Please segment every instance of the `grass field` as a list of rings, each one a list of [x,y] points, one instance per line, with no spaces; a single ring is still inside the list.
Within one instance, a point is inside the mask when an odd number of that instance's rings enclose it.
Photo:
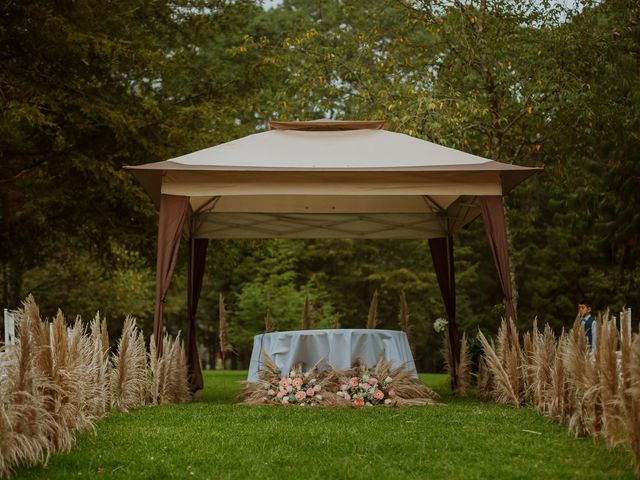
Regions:
[[[97,423],[97,434],[80,434],[73,452],[51,456],[48,466],[17,470],[13,478],[24,479],[112,478],[133,479],[187,478],[234,479],[283,478],[298,479],[413,479],[436,478],[456,479],[489,478],[599,478],[604,479],[635,478],[631,453],[621,450],[609,453],[602,443],[595,445],[588,439],[573,439],[563,427],[526,408],[518,409],[484,402],[475,398],[460,399],[449,396],[445,375],[420,375],[424,382],[441,393],[442,406],[399,408],[328,409],[289,407],[252,407],[235,404],[235,396],[241,387],[237,382],[246,378],[246,371],[208,372],[200,403],[145,407],[129,413],[115,413]]]

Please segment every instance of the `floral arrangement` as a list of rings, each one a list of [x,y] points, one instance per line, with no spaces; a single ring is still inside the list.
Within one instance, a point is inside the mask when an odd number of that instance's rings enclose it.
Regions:
[[[413,377],[413,373],[404,364],[392,369],[390,361],[385,361],[382,355],[374,366],[370,367],[360,361],[356,361],[352,368],[337,370],[330,368],[319,368],[319,363],[308,371],[303,371],[303,364],[295,365],[285,377],[271,358],[263,351],[262,358],[262,367],[259,371],[259,380],[255,382],[243,382],[245,387],[239,396],[245,404],[256,405],[285,405],[336,407],[357,407],[381,405],[396,407],[435,404],[436,393]]]
[[[448,325],[448,321],[446,319],[442,318],[437,318],[434,322],[433,327],[435,332],[440,333],[441,333],[446,329]]]
[[[269,400],[284,405],[314,406],[320,403],[323,399],[321,394],[322,388],[315,378],[309,378],[308,372],[306,375],[300,370],[296,369],[292,369],[287,376],[281,377],[277,384],[268,389],[267,394]]]
[[[371,406],[381,404],[389,405],[396,396],[395,389],[391,387],[392,378],[388,376],[384,378],[381,382],[374,376],[363,373],[362,375],[350,377],[348,382],[341,385],[339,391],[335,394],[352,403],[354,407]]]

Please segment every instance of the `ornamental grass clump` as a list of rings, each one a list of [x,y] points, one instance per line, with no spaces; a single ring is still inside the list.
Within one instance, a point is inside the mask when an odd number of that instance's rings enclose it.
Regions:
[[[87,330],[79,318],[69,327],[60,309],[51,324],[42,320],[34,299],[29,295],[15,314],[17,330],[17,343],[0,348],[0,476],[8,476],[14,466],[27,466],[45,462],[51,453],[70,450],[74,444],[76,432],[94,429],[94,421],[105,416],[113,406],[124,411],[144,404],[150,395],[147,383],[147,363],[144,339],[130,316],[125,321],[122,335],[118,343],[118,352],[110,358],[108,336],[105,322],[97,314]],[[189,398],[185,350],[179,338],[173,339],[165,337],[167,379],[162,385],[160,397],[161,403],[180,402]]]
[[[126,317],[121,337],[117,345],[117,352],[111,356],[114,367],[113,382],[113,406],[122,412],[144,405],[147,395],[147,380],[146,351],[143,337],[135,325],[135,320],[131,317]]]
[[[45,462],[52,450],[50,439],[57,429],[54,420],[47,407],[52,401],[48,393],[54,389],[50,379],[39,370],[37,364],[37,357],[41,349],[40,336],[41,330],[39,310],[32,297],[30,296],[23,302],[23,308],[15,312],[17,335],[16,344],[5,346],[0,352],[0,364],[4,368],[0,377],[0,476],[9,476],[12,467],[21,465],[29,466]]]
[[[166,334],[163,338],[163,354],[159,357],[155,344],[155,337],[151,335],[150,346],[150,356],[149,354],[151,380],[148,399],[153,404],[184,403],[191,399],[188,381],[188,371],[185,350],[179,334],[173,339]]]
[[[609,450],[626,443],[635,455],[638,472],[640,473],[640,336],[631,332],[630,310],[621,314],[621,330],[619,334],[614,320],[606,313],[594,323],[596,347],[593,351],[589,345],[580,318],[576,319],[571,329],[557,338],[547,324],[541,334],[534,319],[533,330],[525,334],[522,358],[522,381],[526,388],[526,397],[531,407],[557,421],[566,424],[568,429],[577,436],[591,436],[594,441],[603,439]],[[503,358],[508,358],[503,322],[499,339],[499,346],[494,349],[483,335],[479,334],[484,350],[484,356],[480,360],[478,376],[478,392],[485,398],[504,403],[520,404],[513,378]],[[509,343],[512,352],[518,351],[513,344]]]
[[[525,394],[523,372],[524,372],[522,356],[515,326],[511,318],[508,322],[503,319],[498,334],[495,349],[489,342],[480,330],[478,335],[484,351],[484,359],[491,374],[492,381],[491,388],[491,396],[499,403],[504,403],[519,406],[524,402]]]

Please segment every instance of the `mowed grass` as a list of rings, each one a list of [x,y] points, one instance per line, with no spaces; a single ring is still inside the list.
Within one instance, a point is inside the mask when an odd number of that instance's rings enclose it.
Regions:
[[[622,449],[609,453],[602,443],[595,444],[589,439],[574,439],[563,427],[526,408],[516,408],[487,403],[475,398],[459,399],[448,394],[448,378],[443,375],[421,375],[421,380],[441,393],[442,406],[398,408],[331,409],[237,405],[235,397],[247,372],[208,372],[200,402],[186,405],[150,406],[128,413],[115,413],[97,423],[97,434],[81,433],[72,453],[52,455],[47,466],[17,470],[13,478],[22,479],[116,478],[129,479],[194,478],[227,479],[291,478],[300,479],[383,479],[562,478],[635,478],[631,453]]]

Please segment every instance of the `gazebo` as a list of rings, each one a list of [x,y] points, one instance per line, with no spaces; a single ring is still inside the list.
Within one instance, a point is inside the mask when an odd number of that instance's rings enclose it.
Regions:
[[[127,167],[144,187],[160,211],[158,237],[154,331],[157,351],[162,354],[163,304],[172,276],[183,231],[189,241],[188,318],[187,348],[191,388],[202,389],[203,382],[196,340],[195,318],[202,282],[208,239],[278,238],[295,239],[428,239],[439,285],[448,315],[451,346],[455,364],[459,356],[459,336],[456,322],[453,235],[477,217],[482,216],[502,288],[507,316],[515,318],[512,295],[503,202],[503,197],[518,184],[541,169],[524,167],[489,160],[402,134],[384,130],[384,121],[349,121],[319,120],[306,122],[270,122],[269,130],[162,162]]]

